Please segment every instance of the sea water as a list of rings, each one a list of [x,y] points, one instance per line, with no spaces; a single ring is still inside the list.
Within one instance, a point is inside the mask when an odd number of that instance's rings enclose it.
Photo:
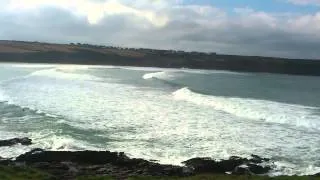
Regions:
[[[157,160],[161,163],[180,165],[182,161],[195,157],[211,157],[217,159],[224,159],[233,155],[247,157],[253,154],[273,159],[274,165],[273,175],[312,174],[320,172],[320,77],[297,76],[260,73],[241,73],[225,71],[126,67],[35,64],[0,64],[0,139],[16,137],[29,137],[35,143],[31,146],[0,147],[0,157],[15,157],[33,148],[42,148],[48,150],[101,150],[122,151],[133,157]]]

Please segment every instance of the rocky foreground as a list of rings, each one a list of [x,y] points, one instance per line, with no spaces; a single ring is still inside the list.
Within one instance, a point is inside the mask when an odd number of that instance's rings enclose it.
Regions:
[[[15,159],[6,159],[0,158],[0,165],[11,167],[25,167],[37,169],[52,175],[52,179],[74,179],[80,176],[110,176],[119,179],[125,179],[129,177],[141,176],[148,177],[152,176],[167,177],[184,177],[202,174],[224,174],[249,175],[263,175],[269,172],[272,168],[272,163],[270,159],[264,158],[254,155],[249,158],[244,158],[233,156],[226,160],[217,161],[210,158],[194,158],[183,162],[184,166],[164,165],[142,159],[129,158],[122,152],[98,151],[79,151],[75,152],[61,151],[47,151],[40,149],[35,149],[31,151],[19,156]],[[12,145],[22,143],[26,145],[30,144],[31,140],[27,138],[17,138],[9,140],[0,141],[0,146],[4,144]]]

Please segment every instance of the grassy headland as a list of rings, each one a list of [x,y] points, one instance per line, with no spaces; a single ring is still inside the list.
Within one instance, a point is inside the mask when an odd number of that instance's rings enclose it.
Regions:
[[[136,66],[153,67],[176,68],[211,69],[250,72],[261,72],[306,75],[320,75],[320,60],[311,60],[291,59],[266,57],[250,56],[224,55],[213,53],[189,52],[169,50],[164,50],[128,48],[123,48],[75,43],[67,44],[54,44],[35,42],[9,41],[0,41],[0,62],[13,62],[38,63],[80,64],[105,65]]]

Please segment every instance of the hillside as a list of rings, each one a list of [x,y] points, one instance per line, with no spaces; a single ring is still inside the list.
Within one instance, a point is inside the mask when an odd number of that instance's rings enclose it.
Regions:
[[[223,55],[212,53],[189,52],[168,50],[141,49],[127,48],[122,48],[103,46],[98,46],[86,44],[54,44],[35,42],[9,41],[0,41],[0,62],[13,62],[36,63],[86,64],[103,65],[138,66],[173,68],[186,68],[209,69],[230,70],[234,71],[255,72],[281,73],[286,74],[309,75],[320,76],[320,60],[309,60],[291,59],[264,57],[250,56]]]

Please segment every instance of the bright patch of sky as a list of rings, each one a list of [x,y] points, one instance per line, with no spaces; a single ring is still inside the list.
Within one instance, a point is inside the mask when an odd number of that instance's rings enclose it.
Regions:
[[[314,0],[184,0],[183,3],[186,4],[193,4],[212,5],[231,12],[233,8],[248,8],[257,10],[258,11],[273,12],[302,13],[314,13],[320,10],[320,1]]]

